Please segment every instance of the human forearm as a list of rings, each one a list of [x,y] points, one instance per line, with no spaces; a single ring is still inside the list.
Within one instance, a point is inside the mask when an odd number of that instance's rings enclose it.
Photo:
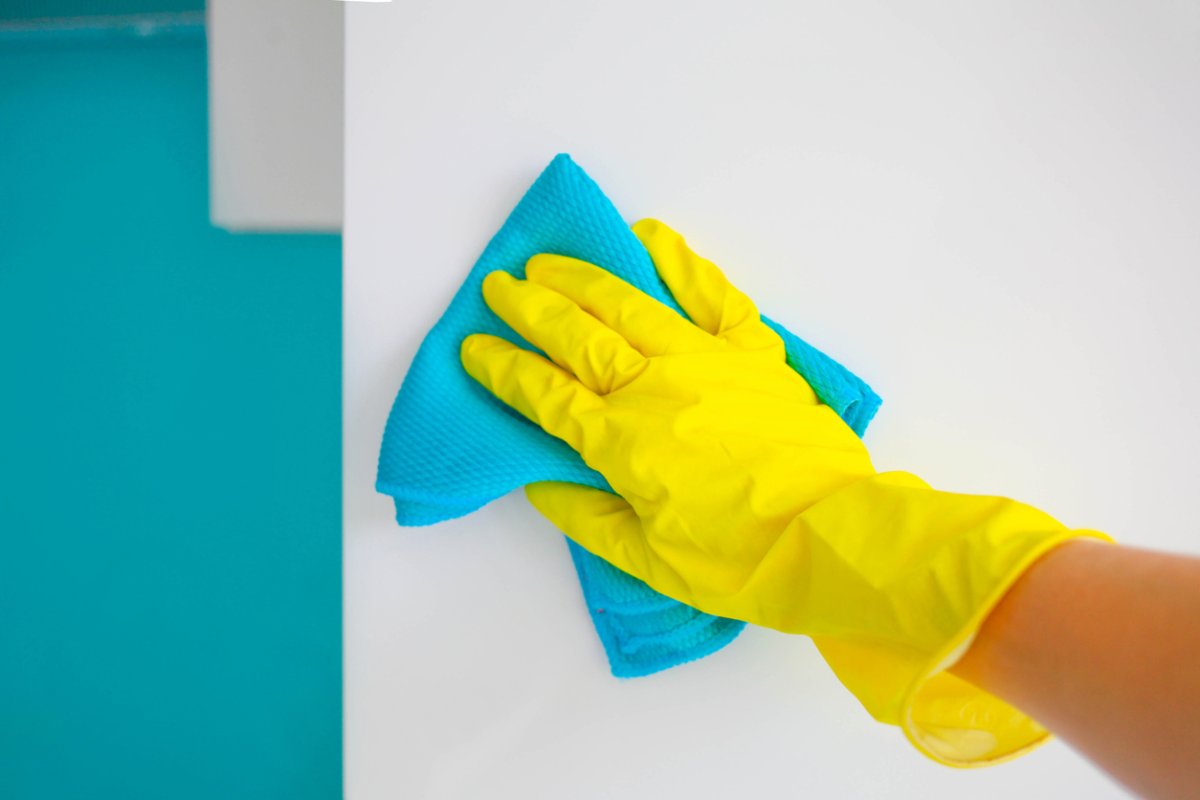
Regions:
[[[1013,587],[992,612],[964,657],[952,668],[952,672],[1024,710],[1121,781],[1142,794],[1169,797],[1200,795],[1200,654],[1200,560],[1081,540],[1064,543],[1037,562]]]

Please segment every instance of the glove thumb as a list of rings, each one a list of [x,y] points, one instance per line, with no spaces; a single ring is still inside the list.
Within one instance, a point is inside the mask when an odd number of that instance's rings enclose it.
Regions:
[[[536,482],[524,487],[530,503],[564,534],[585,549],[625,572],[663,591],[652,579],[662,569],[655,569],[657,558],[648,547],[640,520],[628,502],[614,493],[573,483],[559,482]]]

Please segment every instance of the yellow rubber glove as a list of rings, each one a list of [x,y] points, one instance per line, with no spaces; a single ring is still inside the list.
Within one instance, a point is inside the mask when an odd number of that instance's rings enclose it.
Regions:
[[[578,451],[587,464],[605,476],[617,494],[572,484],[542,483],[526,487],[530,501],[571,539],[662,593],[710,613],[812,637],[839,678],[879,721],[900,725],[920,751],[943,763],[966,766],[998,761],[1026,751],[1046,738],[1046,731],[1019,711],[945,672],[1010,585],[1043,553],[1071,537],[1102,534],[1071,530],[1034,508],[1006,499],[937,492],[907,473],[876,473],[861,441],[785,362],[783,341],[762,322],[753,303],[665,225],[649,219],[634,226],[663,280],[691,321],[596,266],[562,256],[538,255],[528,262],[524,281],[499,271],[488,276],[482,290],[490,308],[551,360],[495,337],[474,334],[462,343],[462,362],[469,373],[496,396]]]

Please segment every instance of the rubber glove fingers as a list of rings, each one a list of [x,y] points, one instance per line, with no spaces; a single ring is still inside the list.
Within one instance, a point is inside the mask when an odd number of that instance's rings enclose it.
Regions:
[[[680,315],[674,310],[603,269],[587,262],[560,255],[540,254],[533,257],[526,264],[527,280],[557,292],[620,335],[634,348],[647,357],[711,349],[714,344],[713,337]]]
[[[645,368],[645,358],[618,333],[584,310],[568,297],[530,280],[522,280],[498,270],[486,276],[483,285],[484,300],[494,312],[527,341],[543,351],[559,366],[568,371],[593,392],[606,394],[625,385]]]
[[[695,324],[707,332],[743,349],[777,348],[781,358],[784,354],[782,341],[762,322],[758,309],[750,298],[732,285],[717,266],[694,252],[683,237],[664,223],[654,219],[643,219],[631,228],[649,253],[659,275],[679,304]]]
[[[583,444],[583,420],[602,405],[601,399],[568,372],[539,355],[519,347],[501,338],[485,334],[474,334],[464,340],[460,349],[460,358],[468,374],[498,398],[552,435],[579,451]]]

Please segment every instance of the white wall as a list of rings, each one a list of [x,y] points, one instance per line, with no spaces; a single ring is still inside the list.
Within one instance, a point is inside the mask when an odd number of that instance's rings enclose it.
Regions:
[[[429,798],[1118,797],[1123,792],[1060,743],[993,770],[957,772],[925,762],[894,729],[875,724],[836,682],[806,639],[753,630],[711,658],[649,678],[622,682],[609,677],[561,538],[515,494],[465,519],[425,529],[397,529],[388,499],[372,490],[376,455],[388,408],[415,348],[512,204],[555,152],[570,151],[632,220],[653,213],[680,229],[771,314],[860,372],[885,398],[868,440],[879,468],[908,468],[943,488],[1008,494],[1037,504],[1073,525],[1107,530],[1127,543],[1200,553],[1194,521],[1195,476],[1200,473],[1198,281],[1200,198],[1200,16],[1188,3],[1014,3],[760,2],[407,0],[347,9],[345,424],[346,780],[349,798]]]
[[[339,231],[342,206],[342,162],[343,6],[331,0],[208,0],[208,22],[210,117],[210,212],[214,225],[245,231],[296,230]]]

